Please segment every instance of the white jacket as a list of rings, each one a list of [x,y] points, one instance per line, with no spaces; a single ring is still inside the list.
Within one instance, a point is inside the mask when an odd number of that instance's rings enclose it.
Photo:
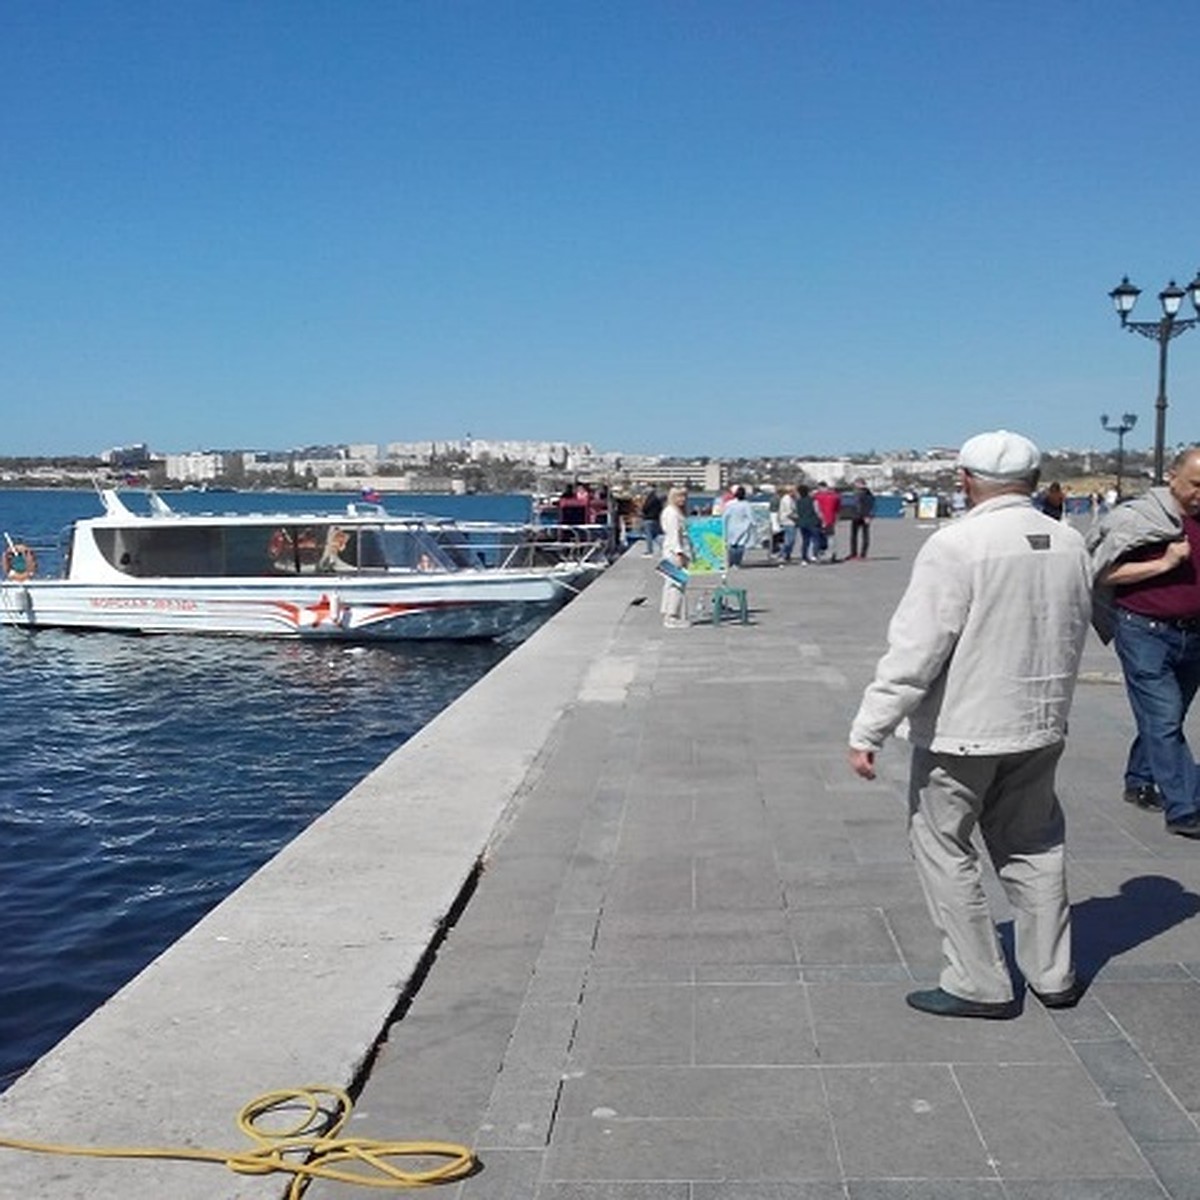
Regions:
[[[661,523],[663,531],[663,551],[664,557],[672,558],[679,555],[685,556],[690,561],[693,557],[693,549],[688,530],[685,515],[676,504],[667,503],[664,507],[661,517]]]
[[[986,755],[1015,753],[1061,742],[1091,613],[1091,566],[1083,539],[1076,530],[1035,510],[1027,496],[1006,493],[975,506],[961,519],[935,532],[917,554],[909,585],[891,620],[886,650],[852,724],[850,746],[874,751],[907,719],[905,735],[916,745],[952,755]]]

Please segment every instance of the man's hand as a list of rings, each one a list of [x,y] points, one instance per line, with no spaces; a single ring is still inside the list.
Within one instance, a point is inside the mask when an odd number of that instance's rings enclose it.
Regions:
[[[1167,544],[1164,558],[1171,562],[1171,569],[1190,558],[1191,554],[1190,542],[1186,538],[1179,541],[1171,542]]]
[[[1163,575],[1173,570],[1181,563],[1189,559],[1191,555],[1191,545],[1185,537],[1165,544],[1162,554],[1152,558],[1121,561],[1104,573],[1101,581],[1106,585],[1118,586],[1137,583]]]
[[[861,777],[870,780],[875,779],[875,755],[873,751],[850,748],[849,753],[849,763],[852,770]]]

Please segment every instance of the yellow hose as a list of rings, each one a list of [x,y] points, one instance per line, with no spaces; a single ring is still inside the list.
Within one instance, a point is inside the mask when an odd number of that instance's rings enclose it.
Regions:
[[[263,1175],[277,1172],[293,1175],[286,1200],[298,1200],[310,1180],[319,1178],[376,1188],[412,1188],[457,1181],[470,1175],[477,1165],[473,1152],[463,1145],[440,1142],[398,1142],[338,1136],[354,1108],[347,1092],[337,1087],[311,1084],[302,1088],[277,1090],[257,1096],[239,1111],[237,1125],[253,1144],[241,1150],[229,1151],[181,1148],[91,1147],[0,1138],[0,1147],[46,1154],[102,1158],[182,1160],[221,1163],[236,1174]],[[266,1131],[258,1124],[263,1118],[293,1113],[299,1108],[300,1117],[284,1128]],[[390,1159],[445,1159],[441,1164],[405,1170]]]

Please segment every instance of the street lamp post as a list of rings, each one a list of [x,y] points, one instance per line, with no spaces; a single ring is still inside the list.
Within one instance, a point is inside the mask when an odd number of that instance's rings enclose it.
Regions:
[[[1111,422],[1107,414],[1101,416],[1101,423],[1104,430],[1117,434],[1118,442],[1116,477],[1116,492],[1118,503],[1122,496],[1123,462],[1124,458],[1123,445],[1124,436],[1133,429],[1137,422],[1137,415],[1133,413],[1124,413],[1119,420]]]
[[[1109,293],[1124,328],[1156,341],[1159,346],[1158,390],[1155,404],[1156,414],[1154,460],[1155,483],[1161,485],[1164,479],[1164,454],[1167,399],[1166,388],[1167,366],[1167,348],[1171,339],[1200,324],[1200,317],[1178,318],[1178,313],[1185,295],[1190,294],[1194,309],[1200,315],[1200,271],[1186,289],[1178,287],[1173,279],[1158,295],[1163,314],[1158,321],[1133,321],[1128,319],[1141,290],[1130,282],[1127,276],[1123,276],[1121,283]]]

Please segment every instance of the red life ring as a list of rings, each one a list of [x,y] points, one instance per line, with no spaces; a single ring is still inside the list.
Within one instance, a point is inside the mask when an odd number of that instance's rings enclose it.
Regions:
[[[6,578],[14,581],[21,582],[28,580],[36,574],[37,566],[37,560],[34,551],[23,543],[13,543],[3,552],[3,573]]]

